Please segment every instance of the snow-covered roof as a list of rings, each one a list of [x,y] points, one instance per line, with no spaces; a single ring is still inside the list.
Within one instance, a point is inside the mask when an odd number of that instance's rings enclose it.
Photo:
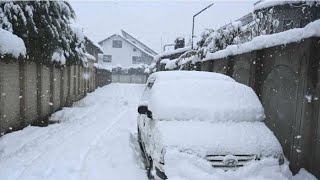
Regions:
[[[0,55],[11,55],[16,58],[17,58],[20,56],[25,56],[26,52],[26,48],[23,40],[19,37],[4,29],[0,28]]]
[[[134,43],[131,41],[118,34],[115,34],[111,36],[99,42],[99,43],[101,46],[103,42],[107,41],[112,38],[116,36],[121,38],[133,46],[149,56],[154,57],[154,55],[148,52],[144,49],[139,46],[135,43]]]
[[[310,4],[314,4],[314,2],[318,2],[320,1],[312,0],[261,0],[254,4],[254,10],[257,10],[271,7],[281,5],[289,4],[306,3],[312,5]]]
[[[201,61],[205,61],[215,59],[224,58],[229,56],[236,55],[262,49],[276,46],[290,43],[294,42],[298,42],[304,39],[312,37],[320,37],[320,20],[316,20],[316,21],[309,23],[306,27],[302,28],[297,28],[282,32],[268,35],[261,35],[254,38],[250,41],[242,44],[234,45],[227,46],[225,49],[212,53],[208,53],[206,57]]]
[[[147,49],[149,51],[150,51],[151,54],[156,55],[157,53],[146,45],[131,35],[125,31],[123,30],[121,30],[123,37],[131,41],[130,39],[131,39],[138,43],[137,45],[139,46],[143,46],[140,48]]]
[[[152,115],[154,119],[163,120],[199,121],[216,122],[231,122],[254,121],[262,121],[265,117],[263,108],[256,94],[250,87],[236,82],[220,80],[202,79],[181,79],[177,80],[163,81],[158,82],[156,80],[150,91],[149,97],[143,99],[142,103],[148,106],[149,110],[152,111]]]
[[[283,152],[279,142],[271,131],[263,122],[250,122],[228,123],[216,123],[192,121],[188,122],[176,121],[158,121],[155,123],[154,140],[162,145],[166,150],[174,148],[183,152],[185,151],[199,156],[203,158],[208,155],[230,155],[228,154],[237,155],[255,155],[272,156]]]
[[[183,53],[187,51],[191,50],[191,46],[187,46],[183,48],[179,48],[174,50],[167,51],[160,53],[153,58],[156,60],[156,61],[160,59],[162,57],[169,56],[173,54]]]

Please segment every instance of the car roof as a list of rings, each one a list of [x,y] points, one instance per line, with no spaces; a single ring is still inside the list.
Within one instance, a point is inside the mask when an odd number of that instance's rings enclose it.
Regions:
[[[230,77],[229,76],[218,73],[211,72],[195,71],[160,71],[162,72],[157,72],[150,75],[148,79],[147,83],[154,83],[155,81],[160,82],[170,81],[183,80],[187,79],[187,80],[191,79],[196,80],[206,80],[204,79],[211,80],[218,80],[234,82],[236,81]]]

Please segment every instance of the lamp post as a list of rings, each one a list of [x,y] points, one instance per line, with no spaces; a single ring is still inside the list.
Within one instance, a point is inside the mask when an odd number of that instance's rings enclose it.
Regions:
[[[212,3],[206,7],[194,15],[193,17],[192,32],[191,47],[191,49],[193,49],[193,45],[194,31],[194,27],[195,17],[197,16],[212,6],[214,3]]]

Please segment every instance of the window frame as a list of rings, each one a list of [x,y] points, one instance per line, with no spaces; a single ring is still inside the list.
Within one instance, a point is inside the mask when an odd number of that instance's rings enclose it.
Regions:
[[[112,47],[115,48],[122,48],[123,45],[122,40],[113,40],[112,43]]]
[[[111,63],[112,61],[112,55],[103,55],[103,59],[102,57],[103,62],[107,63]]]
[[[140,56],[132,56],[132,64],[141,64],[142,62],[142,57]]]

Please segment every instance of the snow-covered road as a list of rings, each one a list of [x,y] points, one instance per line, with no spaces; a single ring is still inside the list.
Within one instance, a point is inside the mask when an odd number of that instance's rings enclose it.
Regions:
[[[28,127],[21,131],[16,132],[3,136],[0,140],[0,179],[3,180],[75,180],[99,180],[103,179],[118,180],[142,180],[147,179],[146,174],[140,159],[137,147],[131,134],[136,132],[137,104],[143,90],[144,85],[124,84],[112,84],[96,90],[94,93],[89,94],[86,98],[76,103],[70,108],[65,108],[52,116],[52,120],[59,120],[61,123],[42,128],[36,127]]]
[[[73,107],[67,108],[57,112],[50,119],[61,122],[47,127],[28,127],[20,131],[8,134],[0,138],[0,180],[116,180],[147,180],[146,172],[143,166],[137,142],[134,135],[136,132],[137,105],[145,85],[125,84],[111,84],[95,91],[82,100],[74,104]],[[277,168],[275,172],[272,169],[262,168],[264,173],[258,176],[259,169],[254,166],[250,166],[239,171],[220,174],[210,167],[212,165],[205,166],[207,162],[200,163],[198,159],[194,161],[188,157],[174,155],[172,159],[172,166],[168,160],[168,170],[169,179],[190,180],[208,179],[212,180],[229,179],[227,180],[268,179],[286,179],[288,178],[279,178]],[[297,180],[314,180],[316,179],[303,170],[300,175],[288,179]],[[267,177],[277,177],[275,178],[265,178],[263,174]]]

